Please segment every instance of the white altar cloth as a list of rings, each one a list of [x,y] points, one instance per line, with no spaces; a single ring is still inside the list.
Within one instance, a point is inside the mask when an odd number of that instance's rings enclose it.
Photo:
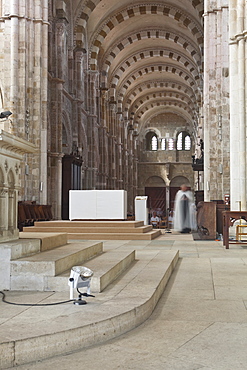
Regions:
[[[85,219],[106,220],[111,219],[122,220],[127,219],[127,192],[124,190],[69,190],[69,219],[72,220],[78,219],[81,220]]]

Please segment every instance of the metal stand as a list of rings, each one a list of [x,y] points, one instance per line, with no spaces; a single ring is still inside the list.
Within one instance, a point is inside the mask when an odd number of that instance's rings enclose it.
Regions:
[[[81,299],[82,295],[83,294],[79,294],[78,299],[73,302],[75,305],[85,305],[88,303],[86,301]]]

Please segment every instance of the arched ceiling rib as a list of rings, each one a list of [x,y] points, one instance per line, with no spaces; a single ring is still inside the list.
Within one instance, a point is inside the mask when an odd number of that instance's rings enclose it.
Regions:
[[[74,5],[77,15],[75,30],[75,45],[85,47],[88,52],[90,70],[99,70],[100,80],[100,86],[108,89],[109,102],[116,104],[118,113],[122,113],[129,118],[131,113],[135,113],[132,118],[142,126],[151,111],[153,115],[158,112],[171,110],[185,115],[187,120],[193,126],[198,113],[201,95],[203,65],[202,64],[203,36],[203,0],[192,0],[138,1],[122,0],[118,2],[111,0],[98,0],[82,1],[76,0]]]
[[[199,59],[198,53],[198,61],[195,57],[195,53],[192,55],[183,48],[173,47],[173,42],[166,47],[162,44],[162,40],[156,43],[155,48],[152,44],[154,40],[150,40],[150,42],[145,42],[141,43],[139,49],[135,43],[134,53],[131,48],[131,50],[127,50],[127,48],[122,52],[123,56],[122,58],[117,58],[122,61],[118,63],[112,63],[115,57],[120,53],[119,51],[111,52],[104,64],[102,72],[103,75],[108,77],[110,80],[112,74],[113,75],[117,73],[117,69],[121,69],[123,73],[129,68],[138,60],[152,57],[169,58],[181,63],[187,68],[188,65],[193,66],[192,68],[199,73],[200,71],[200,67],[198,67]],[[139,56],[135,57],[137,53]],[[145,49],[143,46],[144,43]]]
[[[119,5],[118,2],[97,0],[73,0],[72,3],[73,11],[75,15],[75,22],[77,26],[80,20],[82,20],[80,24],[82,28],[82,33],[85,34],[87,26],[87,22],[91,17],[96,25],[102,17],[102,13],[106,14],[110,14],[114,9],[118,9]],[[199,20],[202,16],[204,11],[204,6],[203,1],[199,0],[182,1],[174,0],[170,2],[175,6],[179,6],[183,10],[190,11],[194,16],[198,16]],[[134,1],[125,0],[121,0],[121,6],[127,6]],[[149,3],[157,3],[151,0],[150,0]],[[78,29],[78,36],[80,36],[80,32]],[[94,12],[94,17],[92,17],[92,12]]]
[[[179,101],[184,102],[189,106],[193,107],[193,103],[189,97],[185,94],[180,93],[169,90],[165,91],[160,91],[160,92],[156,90],[154,93],[151,93],[147,95],[146,94],[142,97],[138,98],[130,107],[130,112],[137,112],[143,105],[144,107],[147,102],[152,102],[152,103],[158,100],[166,100],[171,99]]]
[[[174,7],[162,4],[164,5],[156,6],[148,5],[134,6],[117,14],[116,13],[104,22],[106,23],[99,28],[92,39],[90,51],[91,68],[96,69],[98,57],[101,50],[105,50],[110,46],[112,39],[112,34],[114,34],[114,39],[127,31],[133,29],[134,30],[139,29],[139,32],[143,30],[143,24],[146,28],[154,24],[158,26],[160,23],[160,27],[165,24],[175,24],[177,29],[177,35],[179,29],[189,38],[201,47],[202,47],[203,39],[201,25],[196,22],[187,15],[183,13]],[[161,35],[155,36],[158,38],[163,36],[161,32]],[[123,47],[122,43],[119,43],[120,47]],[[187,47],[187,42],[185,44]]]
[[[124,106],[123,100],[125,96],[127,96],[130,91],[141,92],[146,91],[148,94],[150,86],[154,85],[158,86],[162,81],[165,87],[166,78],[168,79],[174,78],[174,83],[186,84],[189,87],[191,87],[197,102],[199,98],[196,91],[197,87],[194,80],[187,74],[185,74],[183,70],[174,68],[173,66],[170,66],[170,69],[167,65],[167,71],[163,71],[155,70],[148,74],[144,74],[140,77],[135,79],[132,77],[124,82],[123,86],[119,89],[119,93],[117,96],[117,100],[118,104],[123,104],[123,108]],[[162,80],[160,79],[162,75]]]
[[[195,97],[193,93],[192,89],[188,88],[185,84],[174,83],[174,81],[167,81],[164,83],[162,82],[149,84],[148,89],[148,94],[144,88],[143,92],[139,93],[139,87],[135,90],[126,95],[124,103],[126,112],[130,112],[130,114],[134,112],[137,104],[142,101],[149,100],[151,95],[158,94],[167,94],[175,94],[180,96],[182,100],[184,96],[194,105],[196,104]],[[138,98],[137,96],[138,93]]]
[[[177,106],[173,106],[172,104],[165,104],[167,105],[162,105],[154,107],[151,107],[142,114],[141,119],[138,119],[138,126],[139,124],[138,131],[142,133],[142,129],[146,126],[147,121],[148,122],[155,117],[161,114],[167,114],[171,113],[181,117],[187,122],[190,127],[190,132],[193,132],[194,127],[191,124],[191,117],[189,113],[181,107]]]
[[[130,74],[125,77],[123,74],[124,79],[120,79],[117,75],[115,75],[111,85],[110,96],[115,96],[114,92],[119,81],[119,86],[117,96],[122,95],[124,90],[128,91],[127,90],[130,86],[136,84],[141,79],[142,79],[148,75],[152,74],[152,78],[158,74],[158,78],[163,77],[168,74],[173,74],[177,75],[179,80],[182,79],[186,81],[191,88],[192,86],[196,95],[198,87],[196,81],[198,78],[198,74],[194,75],[189,71],[179,65],[174,64],[170,63],[163,64],[159,63],[152,63],[152,66],[147,63],[142,67],[135,70]],[[148,78],[150,79],[150,75]]]

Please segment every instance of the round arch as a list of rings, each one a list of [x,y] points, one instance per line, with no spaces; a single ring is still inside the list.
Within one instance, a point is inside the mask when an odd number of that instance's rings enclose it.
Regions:
[[[190,182],[188,178],[184,176],[177,176],[173,178],[170,183],[170,187],[179,187],[183,184],[184,184],[190,187],[191,186]]]
[[[159,176],[152,176],[148,178],[145,182],[145,187],[165,187],[166,185],[166,184],[163,178]]]

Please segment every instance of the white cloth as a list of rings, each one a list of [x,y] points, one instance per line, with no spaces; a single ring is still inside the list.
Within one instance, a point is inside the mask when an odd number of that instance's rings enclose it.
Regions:
[[[176,195],[175,199],[174,220],[174,229],[177,231],[183,231],[181,230],[188,228],[186,229],[196,230],[196,214],[194,200],[191,190],[190,192],[189,190],[185,191],[179,190]]]

